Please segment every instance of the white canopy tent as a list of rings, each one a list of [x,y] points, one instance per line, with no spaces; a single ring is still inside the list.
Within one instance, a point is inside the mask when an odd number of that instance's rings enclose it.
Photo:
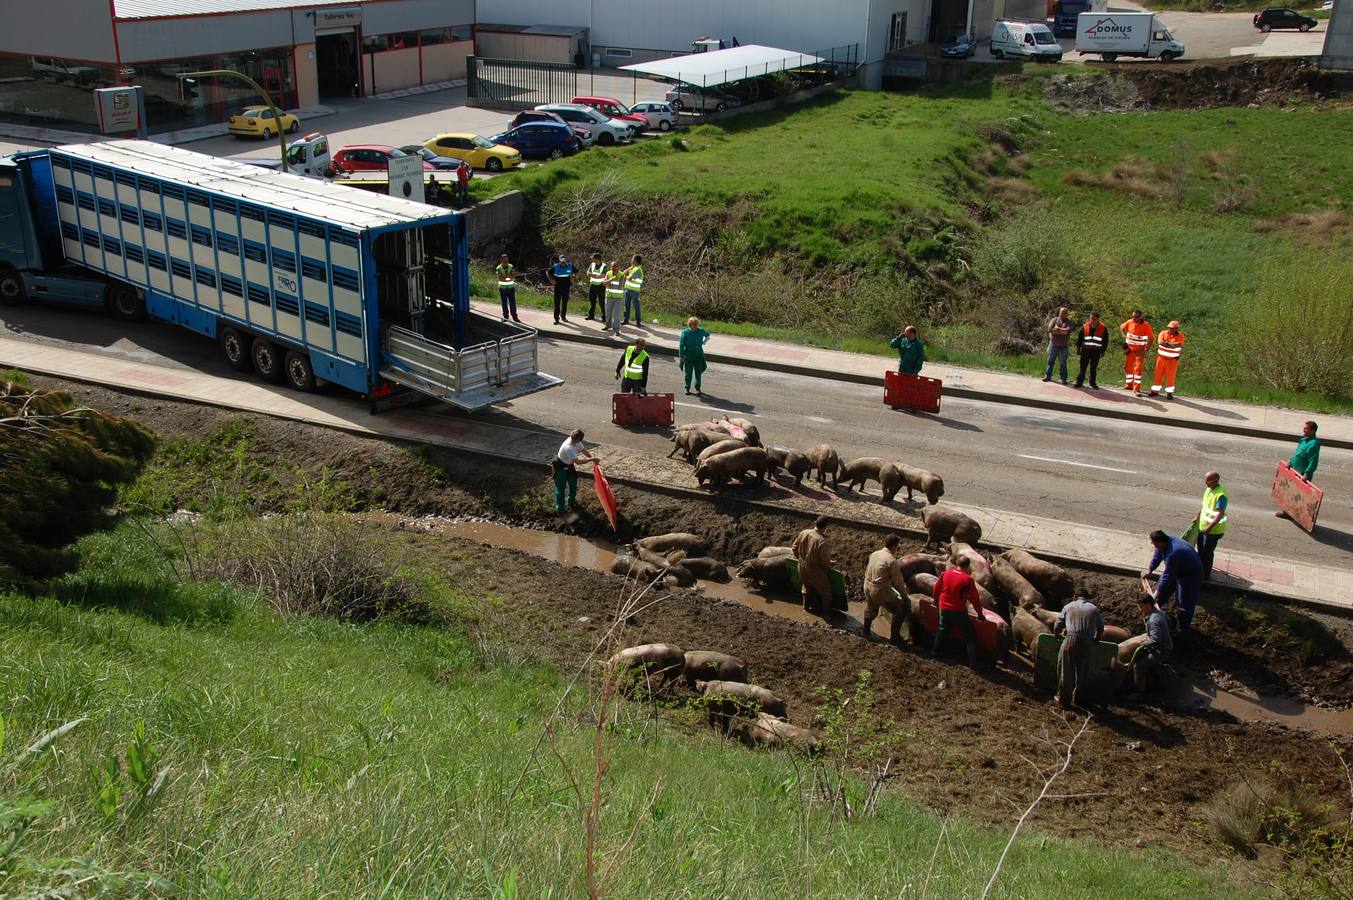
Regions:
[[[746,45],[728,49],[680,56],[625,66],[621,69],[706,88],[820,63],[825,60],[815,55],[758,45]]]

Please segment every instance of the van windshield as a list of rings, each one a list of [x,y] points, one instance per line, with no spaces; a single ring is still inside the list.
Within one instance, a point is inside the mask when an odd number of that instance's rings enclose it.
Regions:
[[[1056,40],[1050,31],[1045,30],[1034,32],[1034,35],[1036,43],[1044,45],[1056,43]]]

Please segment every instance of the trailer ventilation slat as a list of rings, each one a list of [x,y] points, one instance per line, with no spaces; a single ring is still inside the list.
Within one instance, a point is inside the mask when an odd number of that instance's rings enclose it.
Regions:
[[[137,183],[136,175],[127,172],[119,171],[115,173],[115,182],[118,184],[135,187]]]
[[[362,324],[359,318],[335,310],[335,325],[338,331],[361,338],[362,334]]]
[[[260,304],[266,307],[271,307],[271,299],[270,292],[265,288],[252,283],[247,284],[247,294],[249,301]]]
[[[143,213],[143,225],[146,230],[158,232],[162,232],[163,228],[163,223],[161,217],[148,211]]]
[[[185,223],[168,217],[165,221],[167,235],[174,238],[186,239],[187,235],[187,228]]]
[[[58,201],[62,203],[73,204],[75,201],[75,195],[72,189],[63,185],[56,185],[56,194]]]
[[[152,250],[147,250],[147,261],[149,266],[160,271],[165,271],[167,267],[166,257],[162,254]]]
[[[187,190],[186,197],[189,203],[200,206],[206,207],[210,205],[210,200],[208,195],[203,192],[195,190]]]
[[[118,211],[119,217],[122,221],[135,225],[140,224],[141,219],[139,212],[136,208],[125,205],[119,205]]]
[[[225,255],[238,256],[240,251],[239,241],[234,237],[227,234],[216,234],[217,248],[221,254]]]
[[[337,288],[353,291],[357,291],[360,283],[356,272],[336,266],[332,269],[331,277],[333,286]]]
[[[228,198],[216,197],[214,200],[214,206],[217,211],[234,215],[238,213],[238,205],[235,201]]]
[[[307,302],[305,305],[305,316],[306,320],[327,327],[330,321],[328,309],[319,305]]]
[[[98,234],[92,231],[82,230],[81,234],[81,238],[84,245],[95,248],[100,248],[100,238]]]
[[[358,246],[359,240],[357,235],[337,229],[332,229],[329,234],[330,239],[333,243],[354,248]]]
[[[299,303],[296,299],[280,293],[276,293],[274,299],[276,309],[280,312],[296,316],[300,316],[300,308]]]
[[[168,183],[162,183],[161,188],[164,197],[174,199],[183,200],[185,196],[185,189],[180,186]]]
[[[216,275],[213,270],[199,266],[194,267],[194,278],[197,283],[210,287],[216,287]]]
[[[275,267],[294,273],[296,270],[296,262],[295,257],[292,253],[282,250],[276,248],[272,248],[272,262]]]
[[[222,273],[220,276],[220,285],[222,292],[237,296],[243,296],[243,284],[241,280],[230,275]]]
[[[95,200],[93,196],[84,192],[79,192],[77,196],[78,206],[83,209],[92,211],[96,209]]]
[[[299,223],[298,228],[301,233],[316,237],[321,239],[325,238],[325,228],[321,225],[304,221]]]
[[[79,229],[72,223],[64,222],[60,225],[63,238],[70,240],[76,241],[80,240]]]
[[[122,255],[122,250],[120,241],[111,237],[104,236],[102,241],[103,249],[107,252],[116,255]]]
[[[265,246],[249,240],[245,240],[244,245],[244,254],[247,259],[262,263],[267,263],[267,250]]]
[[[186,262],[172,257],[170,261],[171,266],[171,270],[174,275],[185,278],[192,279],[192,270],[190,265]]]
[[[202,226],[191,225],[191,238],[193,243],[201,245],[209,248],[213,246],[213,238],[211,230]]]
[[[267,213],[267,220],[270,225],[276,225],[283,228],[290,229],[294,229],[296,225],[295,217],[288,214],[281,213],[269,210]]]
[[[98,210],[101,215],[116,217],[117,213],[116,205],[112,201],[102,198],[98,198],[97,203]]]
[[[327,280],[327,270],[324,263],[307,257],[303,257],[301,266],[302,276],[322,282]]]
[[[140,264],[144,264],[144,255],[142,249],[136,245],[128,244],[124,247],[126,257],[129,262]]]

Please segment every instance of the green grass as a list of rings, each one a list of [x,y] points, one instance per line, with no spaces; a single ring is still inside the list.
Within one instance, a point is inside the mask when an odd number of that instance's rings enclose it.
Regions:
[[[174,616],[69,598],[0,596],[0,702],[5,739],[0,755],[0,829],[10,829],[21,810],[37,816],[0,867],[0,895],[46,891],[230,897],[408,896],[569,897],[582,893],[578,812],[559,763],[548,751],[533,759],[543,718],[561,697],[562,676],[543,668],[498,662],[456,626],[352,625],[313,619],[279,620],[246,594],[221,587],[213,613],[186,599]],[[603,740],[610,758],[600,845],[609,854],[639,825],[606,890],[612,897],[893,896],[973,896],[987,880],[1007,835],[951,819],[936,853],[942,823],[934,816],[888,791],[874,816],[832,826],[798,799],[807,770],[787,756],[732,748],[696,728],[690,736],[637,706],[626,708]],[[1157,851],[1143,853],[1042,837],[1032,830],[1015,843],[996,897],[1107,896],[1199,897],[1235,895],[1221,869],[1200,870]],[[84,568],[67,579],[69,588],[132,578],[168,594],[199,591],[157,564],[134,528],[83,541]],[[589,778],[591,731],[577,722],[575,703],[557,726],[559,756]],[[38,736],[84,716],[84,721],[36,755],[20,753]],[[157,889],[141,890],[147,875],[163,880]]]

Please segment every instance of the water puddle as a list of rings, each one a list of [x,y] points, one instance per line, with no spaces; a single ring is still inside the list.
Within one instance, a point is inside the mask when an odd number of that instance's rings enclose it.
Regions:
[[[1242,721],[1274,723],[1310,731],[1332,734],[1353,734],[1353,710],[1333,710],[1310,706],[1297,699],[1262,696],[1242,688],[1227,691],[1207,682],[1189,682],[1181,690],[1175,700],[1182,706],[1223,711]]]

